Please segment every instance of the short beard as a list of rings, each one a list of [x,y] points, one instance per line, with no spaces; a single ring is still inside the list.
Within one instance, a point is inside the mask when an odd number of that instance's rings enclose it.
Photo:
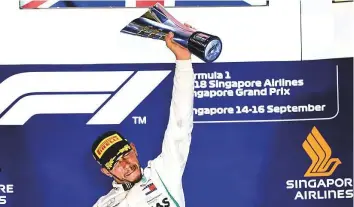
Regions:
[[[141,181],[143,177],[143,175],[141,172],[140,175],[138,178],[131,182],[133,184],[135,184]]]
[[[121,183],[122,184],[126,183],[135,184],[141,181],[143,177],[143,174],[140,170],[140,173],[139,177],[132,181],[126,180],[121,180],[114,176],[112,177],[117,178],[115,179],[117,183]],[[141,170],[141,169],[138,165],[138,169]]]

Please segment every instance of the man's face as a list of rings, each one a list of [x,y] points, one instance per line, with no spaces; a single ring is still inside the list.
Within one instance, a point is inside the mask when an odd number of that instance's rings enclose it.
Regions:
[[[134,146],[132,146],[132,150],[121,157],[114,166],[110,173],[119,179],[119,183],[129,182],[132,183],[138,182],[141,178],[141,171],[139,162],[137,156],[136,150]],[[104,174],[107,174],[107,170],[106,173]]]

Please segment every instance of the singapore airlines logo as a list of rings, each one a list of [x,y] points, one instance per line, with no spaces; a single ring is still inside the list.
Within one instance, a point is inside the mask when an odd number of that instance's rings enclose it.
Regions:
[[[338,166],[342,162],[337,158],[331,158],[332,154],[331,148],[325,140],[324,138],[316,127],[314,127],[308,135],[306,140],[304,141],[302,146],[312,161],[311,165],[306,172],[304,176],[307,177],[327,177],[332,175]]]
[[[294,193],[294,200],[321,200],[326,199],[330,200],[345,199],[353,199],[354,194],[353,191],[353,177],[342,177],[332,176],[333,173],[342,162],[337,158],[332,158],[332,150],[328,143],[316,127],[313,127],[302,145],[305,151],[311,160],[312,163],[306,172],[303,179],[292,179],[286,181],[286,189]],[[344,168],[343,171],[353,171],[349,168]]]

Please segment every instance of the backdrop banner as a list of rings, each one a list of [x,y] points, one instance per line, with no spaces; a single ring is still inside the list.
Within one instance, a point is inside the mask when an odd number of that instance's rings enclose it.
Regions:
[[[183,177],[183,187],[187,207],[243,206],[248,207],[353,207],[353,58],[304,61],[223,63],[194,63],[195,83],[194,126],[189,156]],[[142,167],[146,167],[147,162],[160,154],[164,134],[168,121],[175,64],[104,64],[82,65],[0,65],[0,204],[16,207],[28,206],[41,207],[89,207],[112,188],[112,179],[103,174],[91,153],[91,145],[98,135],[109,130],[118,131],[136,145]]]

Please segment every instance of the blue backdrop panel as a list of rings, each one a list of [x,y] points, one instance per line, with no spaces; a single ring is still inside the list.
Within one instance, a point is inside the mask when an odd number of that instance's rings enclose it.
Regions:
[[[204,64],[194,64],[196,74],[195,123],[190,154],[183,180],[186,205],[196,207],[232,206],[253,207],[353,207],[352,177],[353,167],[353,59],[331,59],[325,60],[294,62],[220,63]],[[91,145],[96,136],[107,130],[118,130],[137,145],[140,160],[145,168],[147,161],[156,157],[160,152],[164,131],[167,125],[171,94],[174,64],[121,64],[117,65],[38,65],[0,66],[0,94],[12,93],[16,88],[4,90],[4,81],[14,75],[25,72],[64,71],[141,71],[172,70],[169,74],[128,116],[121,124],[101,125],[85,125],[95,114],[43,114],[34,116],[22,125],[0,125],[0,184],[14,184],[14,193],[10,194],[0,192],[0,196],[6,196],[6,206],[20,207],[24,206],[47,207],[85,207],[90,206],[111,188],[111,179],[103,175],[91,154]],[[317,156],[320,164],[332,163],[326,167],[313,169],[309,176],[304,176],[312,163],[310,154]],[[309,135],[315,137],[320,148],[311,152],[304,149],[302,144],[307,142]],[[214,108],[232,108],[234,113],[207,114]],[[131,116],[145,116],[147,124],[135,124]],[[240,87],[248,81],[259,81],[262,85],[251,87]],[[22,97],[19,98],[0,114],[1,120]],[[319,149],[331,153],[328,161],[318,153]],[[308,105],[326,106],[315,111],[300,111],[309,109]],[[275,113],[275,106],[285,106],[283,114]],[[210,98],[211,90],[220,90],[217,96]],[[250,95],[258,90],[264,90],[263,95]],[[225,83],[215,88],[215,80]],[[263,86],[267,79],[274,84]],[[268,94],[278,88],[279,94]],[[299,183],[303,185],[299,188],[292,184]],[[321,137],[313,131],[315,126]],[[204,114],[197,113],[200,107]],[[232,92],[222,93],[224,89]]]

